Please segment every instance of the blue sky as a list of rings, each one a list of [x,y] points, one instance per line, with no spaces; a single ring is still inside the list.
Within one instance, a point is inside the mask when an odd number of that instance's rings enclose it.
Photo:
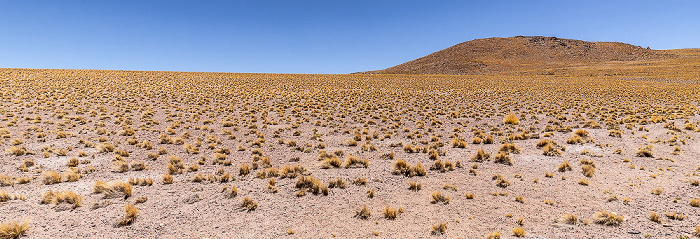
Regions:
[[[224,1],[204,0],[200,1],[94,0],[90,1],[54,0],[40,1],[28,0],[0,1],[0,68],[42,68],[242,72],[295,73],[345,73],[381,69],[405,62],[468,40],[490,37],[507,37],[519,35],[541,35],[595,41],[618,41],[655,49],[700,48],[700,1],[472,1],[428,0],[424,1],[356,0],[294,1],[290,0]]]

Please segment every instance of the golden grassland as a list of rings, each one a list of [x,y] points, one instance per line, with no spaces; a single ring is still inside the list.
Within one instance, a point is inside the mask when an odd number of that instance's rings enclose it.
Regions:
[[[420,194],[425,207],[450,208],[464,203],[508,196],[507,203],[520,208],[537,203],[541,207],[554,206],[555,202],[511,189],[520,185],[537,185],[546,180],[560,180],[571,189],[590,190],[597,195],[586,199],[617,203],[616,194],[591,190],[604,182],[610,165],[624,165],[624,170],[640,171],[628,158],[638,158],[670,163],[666,169],[648,169],[651,179],[683,163],[683,185],[697,191],[699,168],[688,168],[698,151],[691,146],[700,131],[697,115],[700,89],[695,61],[684,57],[655,65],[637,65],[627,62],[601,66],[553,69],[553,74],[521,76],[376,75],[364,74],[336,75],[203,73],[76,70],[0,69],[0,140],[4,172],[0,173],[1,203],[37,202],[45,207],[65,206],[79,215],[82,203],[92,203],[92,211],[107,207],[117,199],[119,217],[112,219],[114,228],[131,228],[150,212],[140,210],[155,201],[147,188],[186,185],[215,186],[238,212],[253,215],[270,207],[268,198],[333,197],[332,193],[360,186],[363,201],[346,208],[347,220],[372,221],[387,219],[389,224],[416,217],[410,206],[394,203],[379,206],[370,202],[394,197],[375,185],[386,180],[400,180],[400,194]],[[669,223],[698,223],[697,212],[667,212],[667,220],[649,209],[634,211],[639,215],[618,215],[601,207],[585,216],[560,211],[555,215],[539,215],[554,223],[585,227],[602,227],[598,233],[609,233],[605,227],[624,227],[631,216]],[[0,236],[10,238],[32,233],[32,229],[18,213],[3,215]],[[664,197],[668,190],[643,188],[643,194],[683,206],[684,210],[696,210],[700,202],[697,194],[687,194],[680,199]],[[511,169],[521,167],[526,154],[557,159],[551,167],[513,173]],[[450,235],[461,219],[426,222],[425,235]],[[518,237],[540,234],[521,217],[500,230]],[[440,177],[445,174],[484,179],[488,186],[467,186]],[[611,149],[610,140],[633,139],[633,146]],[[55,189],[58,186],[82,182],[91,185],[84,190]],[[21,196],[10,189],[15,185],[31,185],[34,191]],[[480,237],[500,238],[500,232],[482,227]],[[285,224],[280,233],[290,235],[304,231]],[[256,184],[262,195],[237,188]],[[652,127],[663,129],[647,138]],[[357,228],[378,236],[381,231]],[[439,183],[421,184],[437,176]],[[577,153],[566,148],[589,147]],[[187,202],[194,203],[203,199],[198,195]],[[343,172],[363,172],[346,176]],[[620,201],[626,206],[632,199]]]

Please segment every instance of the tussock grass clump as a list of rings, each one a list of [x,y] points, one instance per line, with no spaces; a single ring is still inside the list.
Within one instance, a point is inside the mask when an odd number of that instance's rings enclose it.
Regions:
[[[446,232],[447,226],[447,224],[445,223],[438,223],[440,224],[433,225],[431,228],[431,233],[434,235],[442,235]]]
[[[148,177],[149,178],[130,178],[128,179],[128,183],[131,185],[146,186],[150,186],[154,183],[153,182],[152,178]]]
[[[5,175],[1,175],[0,173],[0,186],[4,187],[7,186],[13,186],[15,183],[15,179],[12,177]]]
[[[566,161],[564,162],[558,166],[558,171],[561,172],[572,171],[572,167],[570,165],[568,161]]]
[[[511,182],[505,179],[502,175],[498,174],[492,177],[492,180],[495,180],[498,187],[505,188],[509,186],[510,186]]]
[[[62,178],[60,174],[55,171],[47,171],[42,174],[43,178],[42,181],[45,185],[49,185],[59,183],[62,181]]]
[[[508,165],[512,165],[513,164],[509,154],[505,152],[500,152],[495,155],[494,162],[497,163]]]
[[[299,165],[289,166],[291,165],[284,165],[280,171],[280,177],[283,178],[295,178],[300,174],[304,173],[306,170],[303,166]]]
[[[422,186],[422,184],[420,183],[409,181],[409,190],[416,191],[417,191],[421,190]]]
[[[417,176],[425,176],[427,173],[427,171],[420,162],[418,162],[415,167],[412,168],[412,170],[415,174]]]
[[[167,165],[168,174],[173,175],[181,174],[183,171],[185,167],[181,158],[180,158],[176,156],[173,155],[169,156],[169,162]]]
[[[406,162],[400,159],[396,160],[398,161],[394,161],[392,174],[397,175],[403,175],[407,177],[420,176],[425,176],[427,173],[426,169],[420,163],[420,162],[415,165],[417,166],[412,167]]]
[[[466,148],[467,144],[467,142],[462,138],[453,138],[451,142],[452,147],[455,148]]]
[[[524,203],[524,198],[521,196],[515,196],[515,201],[520,203]]]
[[[367,159],[361,159],[358,157],[351,155],[350,155],[346,157],[345,162],[345,168],[349,168],[355,165],[360,165],[365,168],[368,168],[369,164],[369,160]]]
[[[231,189],[230,190],[226,187],[223,187],[222,191],[227,198],[233,198],[237,196],[238,195],[238,191],[236,186],[235,185],[231,185]]]
[[[323,184],[317,179],[312,176],[303,176],[299,177],[296,183],[295,187],[301,191],[310,191],[315,195],[320,195],[318,194],[327,195],[329,191],[327,186]]]
[[[512,230],[514,236],[518,237],[522,237],[525,236],[526,233],[524,229],[520,227],[517,227]]]
[[[346,186],[347,184],[348,183],[341,178],[339,177],[335,179],[337,180],[331,180],[328,184],[328,188],[339,188],[344,189]]]
[[[321,168],[326,169],[327,169],[332,167],[337,168],[341,167],[342,163],[340,159],[334,156],[327,158],[322,161],[322,165]]]
[[[653,147],[653,145],[647,145],[643,147],[641,147],[637,150],[636,155],[638,157],[653,157],[653,151],[652,153]]]
[[[450,197],[439,194],[441,193],[437,191],[433,191],[431,195],[432,200],[431,201],[432,204],[436,204],[438,203],[445,204],[445,205],[449,203],[450,199]]]
[[[249,174],[250,174],[250,167],[249,165],[244,163],[239,165],[239,176],[245,176]]]
[[[686,216],[682,214],[678,214],[677,212],[667,212],[663,214],[668,218],[672,220],[676,220],[681,221],[685,219],[686,217]]]
[[[356,210],[355,215],[355,217],[360,219],[367,220],[371,215],[371,213],[369,209],[368,210],[365,204],[360,210]]]
[[[75,182],[79,180],[82,176],[81,174],[73,172],[67,172],[62,176],[64,177],[66,182]]]
[[[20,156],[22,156],[28,153],[28,151],[25,146],[17,147],[13,146],[6,149],[6,153],[9,155]]]
[[[594,220],[595,223],[603,225],[612,226],[617,226],[625,220],[623,216],[610,212],[604,210],[600,212],[596,212],[593,216]]]
[[[657,223],[661,223],[661,217],[655,212],[650,212],[650,217],[649,215],[650,220]]]
[[[126,206],[125,204],[125,215],[122,219],[117,222],[115,226],[118,227],[130,225],[133,223],[138,215],[138,211],[136,207],[135,206],[131,204],[127,204]]]
[[[104,198],[114,198],[122,196],[126,199],[132,195],[132,187],[130,183],[124,182],[115,181],[107,183],[98,179],[93,187],[93,193],[104,194]]]
[[[503,121],[505,123],[503,124],[507,124],[518,125],[520,123],[518,118],[515,114],[511,113],[507,115],[506,115]]]
[[[472,193],[465,193],[466,198],[469,199],[474,199],[474,194]]]
[[[244,197],[241,202],[240,207],[243,210],[248,211],[252,211],[256,209],[258,205],[258,204],[248,197]]]
[[[162,180],[163,184],[172,184],[173,182],[173,176],[169,174],[166,174],[162,175]]]
[[[385,218],[389,220],[393,220],[397,218],[397,216],[401,213],[403,213],[403,209],[399,207],[398,209],[393,209],[388,206],[386,206],[383,212]]]
[[[612,137],[614,137],[621,138],[622,136],[622,131],[616,130],[610,130],[608,135]]]
[[[406,161],[399,159],[397,159],[393,164],[393,169],[392,174],[399,175],[412,176],[412,172],[411,167]]]
[[[368,180],[366,180],[368,179],[363,177],[359,177],[353,180],[353,184],[358,185],[356,186],[361,186],[366,184]]]
[[[77,158],[72,158],[68,160],[67,165],[69,167],[76,167],[79,163],[79,162]]]
[[[82,201],[82,197],[72,191],[63,191],[65,192],[57,191],[53,191],[49,190],[49,191],[42,194],[42,198],[41,203],[44,204],[52,204],[56,205],[62,203],[71,204],[73,209],[74,209],[80,206]]]
[[[550,145],[545,145],[543,148],[543,154],[547,156],[560,156],[562,155],[562,151],[554,146]]]
[[[569,213],[570,214],[565,214],[561,216],[558,220],[558,222],[568,224],[575,225],[577,222],[577,216]]]
[[[584,186],[588,186],[590,184],[589,180],[588,180],[584,178],[583,178],[579,180],[578,183],[579,184]]]
[[[382,154],[380,157],[380,159],[385,160],[390,160],[395,158],[395,155],[393,151],[391,152]]]
[[[584,176],[588,177],[592,177],[594,175],[595,171],[595,167],[591,165],[585,164],[583,165],[582,166],[582,172]]]
[[[579,144],[583,143],[583,138],[577,135],[573,135],[573,136],[567,139],[566,143],[569,144]]]
[[[514,144],[510,143],[506,143],[500,146],[499,147],[498,152],[511,153],[515,154],[519,154],[521,150],[521,149],[516,147]]]
[[[0,203],[5,202],[7,202],[13,200],[26,200],[26,196],[22,195],[16,195],[18,194],[13,195],[1,190],[0,191]]]
[[[10,221],[12,222],[4,223],[0,223],[0,238],[5,239],[13,239],[20,238],[25,235],[26,231],[30,229],[29,221],[25,221],[21,223],[20,223],[16,221]]]
[[[700,207],[700,198],[696,198],[694,199],[690,199],[689,201],[691,206],[694,207]]]
[[[138,171],[147,170],[148,168],[145,163],[146,162],[138,161],[131,161],[130,166],[131,170],[136,171]]]
[[[493,232],[492,232],[487,235],[487,239],[500,239],[501,237],[501,236],[500,232],[496,231],[495,231]]]
[[[472,158],[472,161],[477,162],[482,162],[489,159],[490,158],[490,154],[486,153],[483,149],[478,149],[476,155],[475,154]]]

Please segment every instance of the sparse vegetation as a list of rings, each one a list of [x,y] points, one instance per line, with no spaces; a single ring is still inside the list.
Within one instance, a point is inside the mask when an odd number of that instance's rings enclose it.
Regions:
[[[625,220],[623,216],[610,212],[604,210],[600,212],[596,212],[593,216],[595,224],[596,223],[609,226],[617,226]]]
[[[127,204],[126,206],[125,204],[125,214],[123,218],[119,221],[117,222],[116,226],[118,227],[130,225],[133,223],[138,215],[138,211],[136,207],[135,206],[131,204]]]
[[[13,239],[20,238],[25,235],[26,232],[30,229],[30,225],[29,221],[19,222],[15,221],[11,221],[11,222],[4,223],[0,223],[0,238],[5,239]]]
[[[316,214],[290,214],[290,205],[352,214],[357,209],[358,223],[382,226],[336,237],[365,237],[375,230],[380,237],[422,237],[395,230],[407,221],[427,227],[439,222],[420,217],[427,208],[441,211],[458,208],[503,207],[515,209],[496,213],[472,212],[445,221],[445,230],[436,224],[440,236],[462,236],[463,227],[482,237],[494,230],[513,230],[513,236],[533,237],[571,206],[577,207],[572,213],[594,213],[576,205],[591,201],[607,210],[618,210],[631,220],[604,210],[588,218],[601,225],[620,226],[619,230],[585,227],[589,220],[567,213],[557,220],[566,229],[555,234],[564,237],[576,237],[573,232],[594,231],[601,237],[616,237],[611,233],[630,231],[635,223],[652,225],[651,208],[659,221],[674,230],[691,226],[684,234],[692,233],[695,208],[700,207],[700,199],[694,198],[700,172],[693,162],[700,124],[697,119],[700,86],[692,80],[679,80],[664,67],[645,72],[647,62],[635,62],[628,71],[596,71],[589,67],[548,69],[555,76],[529,70],[525,81],[521,75],[382,75],[364,74],[332,75],[260,74],[18,69],[0,70],[5,85],[0,94],[0,141],[4,146],[0,198],[8,220],[46,213],[75,228],[57,233],[52,221],[38,229],[23,230],[33,236],[75,237],[67,232],[85,230],[85,225],[71,223],[74,216],[97,222],[108,220],[124,226],[148,219],[158,220],[179,210],[218,213],[227,208],[244,211],[245,217],[254,221],[273,214],[288,225],[275,229],[277,233],[307,237],[309,221],[318,220]],[[686,57],[678,57],[675,72],[693,68]],[[496,219],[507,224],[473,228],[474,223]],[[240,233],[269,238],[266,230],[243,229]],[[104,237],[113,237],[115,233],[96,222],[94,230],[104,230]],[[127,209],[123,219],[121,208],[132,202],[142,211]],[[317,234],[328,238],[332,229],[321,228]],[[161,223],[155,221],[142,224],[152,230]],[[412,197],[420,202],[397,205]],[[665,227],[657,225],[658,229],[641,232],[653,234]],[[99,218],[118,213],[120,218]],[[328,223],[343,223],[330,216]],[[199,198],[190,205],[186,198]],[[538,213],[524,215],[535,207]],[[573,189],[575,193],[556,197]],[[495,231],[489,237],[501,237]]]

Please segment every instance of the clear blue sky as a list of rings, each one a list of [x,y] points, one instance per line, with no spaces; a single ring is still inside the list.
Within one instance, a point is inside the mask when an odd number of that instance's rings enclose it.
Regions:
[[[519,35],[541,35],[595,41],[618,41],[655,49],[700,48],[700,1],[469,1],[427,0],[423,1],[355,0],[295,1],[290,0],[210,1],[91,0],[87,1],[57,0],[36,1],[32,0],[0,1],[0,68],[40,68],[198,71],[295,73],[345,73],[381,69],[405,62],[468,40],[490,37],[507,37]]]

